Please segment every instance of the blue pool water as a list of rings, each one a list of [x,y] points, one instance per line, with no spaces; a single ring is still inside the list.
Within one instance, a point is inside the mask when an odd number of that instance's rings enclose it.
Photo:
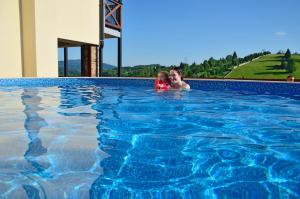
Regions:
[[[158,93],[146,86],[133,87],[127,86],[97,85],[89,84],[85,85],[81,84],[76,85],[25,86],[0,86],[0,198],[126,198],[167,198],[189,198],[193,199],[208,198],[300,198],[300,97],[295,97],[229,90],[193,90],[189,92],[174,92]]]

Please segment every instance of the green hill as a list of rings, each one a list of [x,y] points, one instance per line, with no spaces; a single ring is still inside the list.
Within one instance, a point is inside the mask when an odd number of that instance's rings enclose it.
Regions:
[[[255,60],[254,60],[247,64],[240,66],[236,68],[230,73],[225,77],[228,78],[235,78],[256,79],[286,79],[288,75],[290,75],[286,70],[281,67],[281,59],[282,59],[284,55],[278,55],[270,54],[272,55],[267,55]],[[297,69],[292,75],[295,76],[296,79],[300,79],[300,55],[292,55],[292,59],[296,61],[296,65]]]

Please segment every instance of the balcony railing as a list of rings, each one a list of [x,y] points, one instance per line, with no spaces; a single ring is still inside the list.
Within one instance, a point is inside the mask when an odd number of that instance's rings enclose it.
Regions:
[[[120,0],[106,0],[105,9],[105,25],[106,27],[114,29],[120,31],[122,30],[122,1]]]

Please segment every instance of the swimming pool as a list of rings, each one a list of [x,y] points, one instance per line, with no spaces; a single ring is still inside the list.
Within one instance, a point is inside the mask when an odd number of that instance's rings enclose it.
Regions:
[[[300,194],[300,84],[273,83],[230,81],[190,81],[193,90],[189,92],[173,92],[157,93],[152,89],[153,80],[105,79],[0,79],[0,198],[158,198],[299,198]]]

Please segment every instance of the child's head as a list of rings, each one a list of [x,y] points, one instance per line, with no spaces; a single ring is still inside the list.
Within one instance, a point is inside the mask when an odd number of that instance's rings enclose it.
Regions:
[[[290,82],[294,82],[295,80],[294,76],[290,75],[287,77],[287,81]]]
[[[163,71],[162,71],[158,73],[157,78],[158,80],[163,81],[169,81],[169,77],[167,76],[169,76],[167,72]]]

